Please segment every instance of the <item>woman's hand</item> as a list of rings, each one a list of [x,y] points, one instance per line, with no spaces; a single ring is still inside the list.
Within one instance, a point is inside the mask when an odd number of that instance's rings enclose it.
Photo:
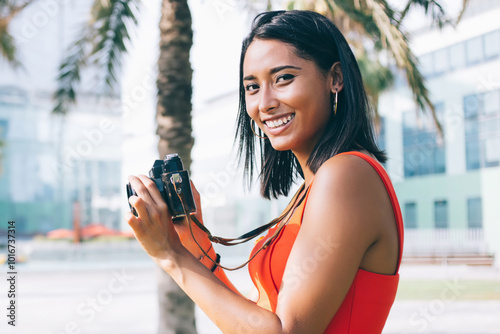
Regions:
[[[126,220],[133,229],[137,239],[148,254],[154,258],[165,258],[172,252],[179,248],[181,244],[196,257],[200,258],[203,254],[197,243],[207,252],[211,249],[211,243],[206,233],[201,230],[194,222],[190,222],[196,242],[193,238],[188,223],[186,219],[179,223],[173,224],[168,208],[157,188],[153,181],[147,176],[141,175],[137,177],[130,176],[129,181],[139,197],[135,196],[131,196],[129,200],[131,204],[137,211],[139,217],[135,217],[132,213],[127,213]],[[195,215],[198,220],[202,222],[200,195],[191,181],[191,186],[197,210]],[[212,256],[215,252],[211,251],[208,255]]]
[[[136,176],[129,176],[129,181],[138,196],[131,196],[129,199],[130,204],[134,207],[138,215],[137,217],[128,211],[125,217],[128,223],[134,231],[136,238],[146,252],[154,259],[171,259],[174,254],[182,250],[182,244],[175,229],[172,219],[167,206],[155,184],[150,178],[144,175]]]

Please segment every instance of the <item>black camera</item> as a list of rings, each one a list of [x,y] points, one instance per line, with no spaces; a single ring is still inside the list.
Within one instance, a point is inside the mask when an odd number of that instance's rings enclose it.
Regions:
[[[154,182],[167,205],[173,220],[180,220],[185,217],[185,211],[189,214],[196,212],[196,208],[189,179],[188,172],[184,170],[182,162],[178,154],[165,155],[165,160],[155,160],[154,164],[149,172],[149,176]],[[138,196],[132,188],[129,182],[126,186],[128,198],[133,195]],[[186,207],[184,208],[179,196],[183,196]],[[137,216],[135,210],[129,203],[132,213]]]

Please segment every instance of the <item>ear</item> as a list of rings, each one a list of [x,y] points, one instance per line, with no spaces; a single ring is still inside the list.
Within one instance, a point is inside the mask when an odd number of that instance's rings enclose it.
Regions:
[[[343,81],[343,76],[340,61],[339,63],[338,61],[334,63],[329,71],[328,75],[328,79],[330,83],[330,89],[332,93],[338,92],[342,90],[344,82]]]

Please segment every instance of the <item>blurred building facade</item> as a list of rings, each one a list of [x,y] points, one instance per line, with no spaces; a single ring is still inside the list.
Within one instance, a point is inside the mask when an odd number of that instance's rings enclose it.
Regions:
[[[497,18],[500,13],[500,3],[491,1],[472,1],[463,18],[456,28],[447,27],[442,30],[426,28],[412,33],[412,49],[419,58],[421,71],[424,75],[445,136],[439,135],[431,118],[427,115],[417,116],[410,92],[404,81],[399,77],[394,88],[383,95],[380,101],[380,112],[384,118],[386,148],[390,158],[387,167],[394,182],[403,214],[406,231],[405,254],[425,253],[430,254],[458,254],[463,253],[500,255],[500,130],[500,23]]]
[[[79,1],[61,2],[51,1],[34,3],[12,22],[11,32],[18,43],[18,55],[23,67],[15,69],[2,59],[0,63],[0,137],[1,145],[0,202],[0,221],[15,220],[18,234],[32,235],[58,228],[73,228],[73,204],[79,203],[81,224],[102,223],[111,228],[118,228],[120,224],[120,212],[119,197],[121,193],[120,167],[121,163],[121,118],[120,97],[118,91],[102,93],[105,89],[96,89],[94,82],[96,70],[85,71],[77,103],[66,116],[51,115],[53,106],[52,95],[56,88],[57,67],[67,51],[68,44],[73,41],[78,29],[78,22],[85,22],[92,1]]]

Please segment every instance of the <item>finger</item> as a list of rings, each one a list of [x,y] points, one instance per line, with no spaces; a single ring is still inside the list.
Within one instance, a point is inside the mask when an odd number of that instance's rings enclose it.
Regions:
[[[138,177],[141,181],[148,191],[155,204],[163,205],[165,202],[159,191],[158,187],[157,187],[155,182],[148,177],[144,175],[138,175]]]
[[[138,196],[139,197],[143,199],[146,203],[149,203],[154,204],[155,202],[152,198],[148,190],[143,183],[138,177],[131,175],[128,178],[128,179],[132,187],[135,191]]]
[[[133,214],[130,212],[126,212],[125,215],[125,219],[131,228],[133,229],[135,235],[136,228],[137,229],[139,229],[141,225],[140,223],[141,223],[139,219]]]
[[[143,222],[142,218],[149,220],[149,216],[148,209],[147,209],[145,201],[141,198],[136,196],[131,196],[129,199],[129,203],[134,207],[138,215],[139,222]]]

